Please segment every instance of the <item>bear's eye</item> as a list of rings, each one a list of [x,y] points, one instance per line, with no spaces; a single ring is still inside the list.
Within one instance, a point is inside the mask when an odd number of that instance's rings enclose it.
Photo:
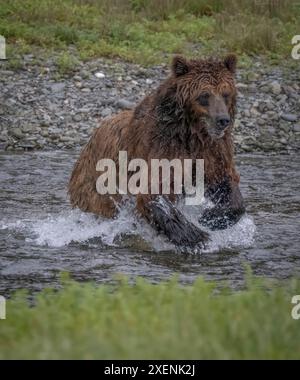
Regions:
[[[209,104],[209,100],[210,94],[208,93],[202,93],[198,98],[198,102],[199,102],[201,106],[208,106]]]

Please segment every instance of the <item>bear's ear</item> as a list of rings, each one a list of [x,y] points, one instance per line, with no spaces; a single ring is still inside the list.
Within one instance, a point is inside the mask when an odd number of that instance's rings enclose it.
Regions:
[[[224,61],[223,61],[226,68],[233,74],[235,74],[236,70],[237,62],[237,58],[235,54],[228,54],[224,59]]]
[[[180,56],[176,56],[173,58],[172,65],[172,71],[176,78],[177,77],[178,77],[185,74],[189,71],[189,64],[187,60],[184,57]]]

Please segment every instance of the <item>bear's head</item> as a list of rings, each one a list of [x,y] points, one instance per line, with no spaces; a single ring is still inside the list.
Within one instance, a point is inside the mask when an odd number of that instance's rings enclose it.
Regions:
[[[177,125],[181,124],[181,128],[192,128],[192,133],[203,134],[203,130],[213,139],[217,140],[223,137],[226,132],[233,123],[234,119],[236,100],[235,73],[236,69],[237,59],[234,54],[229,54],[222,60],[216,60],[212,59],[204,60],[188,60],[180,56],[175,56],[172,65],[172,74],[167,83],[162,94],[160,109],[160,114],[165,122],[169,120],[170,124]]]

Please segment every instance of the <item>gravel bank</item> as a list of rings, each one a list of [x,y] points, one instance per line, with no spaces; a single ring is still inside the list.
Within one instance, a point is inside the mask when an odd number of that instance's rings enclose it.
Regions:
[[[22,70],[12,71],[7,68],[7,63],[0,61],[0,150],[67,149],[84,145],[93,131],[102,119],[123,109],[131,108],[168,75],[169,68],[164,65],[147,68],[123,62],[99,59],[80,65],[74,74],[61,77],[53,61],[49,60],[42,65],[33,65],[34,57],[31,55],[25,55]],[[235,128],[236,147],[238,152],[264,151],[271,152],[300,150],[300,89],[299,70],[287,70],[282,67],[267,67],[258,61],[254,68],[239,70],[237,81],[238,91],[238,111]]]

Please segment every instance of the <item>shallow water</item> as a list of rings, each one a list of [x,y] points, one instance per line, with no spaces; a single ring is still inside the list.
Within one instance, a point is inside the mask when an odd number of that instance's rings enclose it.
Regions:
[[[0,294],[5,295],[18,288],[27,288],[31,290],[38,290],[45,286],[57,286],[60,271],[69,271],[76,280],[94,280],[100,283],[114,280],[116,274],[121,273],[130,277],[143,276],[154,282],[167,279],[177,272],[182,283],[190,283],[199,275],[215,281],[227,280],[233,287],[238,287],[243,283],[245,264],[250,265],[255,274],[278,278],[287,278],[300,273],[300,241],[299,230],[300,198],[299,187],[300,183],[299,172],[300,158],[296,155],[241,155],[236,158],[241,175],[241,188],[247,204],[248,214],[235,226],[225,231],[212,233],[212,241],[203,253],[187,254],[176,252],[173,246],[162,237],[158,237],[152,229],[133,215],[131,202],[122,209],[119,217],[115,221],[105,220],[70,208],[66,192],[66,187],[72,167],[79,152],[57,151],[14,154],[0,153]],[[188,214],[195,213],[195,209],[184,208],[184,212]]]

